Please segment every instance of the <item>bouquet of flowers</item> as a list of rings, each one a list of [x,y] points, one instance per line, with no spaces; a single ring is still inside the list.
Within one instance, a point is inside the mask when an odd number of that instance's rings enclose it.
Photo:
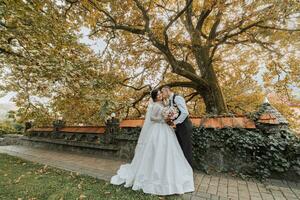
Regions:
[[[163,110],[163,115],[165,119],[168,119],[173,120],[177,118],[179,113],[178,114],[178,109],[172,106],[167,106],[169,107],[165,107]]]

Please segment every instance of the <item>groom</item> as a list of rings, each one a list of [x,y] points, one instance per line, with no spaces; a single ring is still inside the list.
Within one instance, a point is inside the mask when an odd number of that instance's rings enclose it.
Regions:
[[[177,118],[171,121],[167,119],[170,125],[175,124],[176,126],[175,132],[179,143],[187,160],[192,167],[192,143],[191,138],[193,125],[189,117],[189,113],[186,104],[185,99],[181,96],[174,94],[169,86],[164,86],[161,91],[162,91],[163,95],[164,98],[169,100],[169,106],[172,106],[177,107],[179,114]]]

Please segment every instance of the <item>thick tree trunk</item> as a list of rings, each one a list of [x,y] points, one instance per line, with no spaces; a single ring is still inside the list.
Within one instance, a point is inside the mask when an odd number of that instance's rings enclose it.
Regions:
[[[199,93],[203,98],[206,108],[206,113],[213,114],[223,114],[228,112],[227,106],[224,98],[222,92],[221,88],[217,85],[216,84],[212,84],[209,89],[205,90],[198,91]]]
[[[226,103],[222,90],[220,86],[215,72],[212,65],[210,65],[206,67],[205,79],[209,85],[206,89],[198,91],[203,98],[206,108],[206,113],[217,114],[221,114],[228,113],[228,109]]]

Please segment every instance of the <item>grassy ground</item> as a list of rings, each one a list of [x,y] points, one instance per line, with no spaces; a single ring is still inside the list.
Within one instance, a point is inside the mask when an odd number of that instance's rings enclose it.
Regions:
[[[112,185],[107,182],[87,176],[77,174],[73,172],[69,172],[45,165],[38,164],[5,154],[0,154],[0,200],[50,200],[64,200],[68,199],[73,200],[78,199],[82,200],[105,199],[113,199],[132,200],[145,199],[149,200],[162,199],[180,199],[179,196],[160,197],[151,195],[147,195],[141,192],[137,192],[120,186],[116,186]]]

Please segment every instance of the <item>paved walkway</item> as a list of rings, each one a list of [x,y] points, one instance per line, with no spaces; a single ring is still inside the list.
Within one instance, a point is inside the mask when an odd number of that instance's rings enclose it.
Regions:
[[[245,181],[241,179],[232,177],[225,175],[209,175],[198,172],[194,174],[196,192],[182,195],[182,199],[199,200],[231,199],[234,200],[300,200],[300,183],[282,181],[280,180],[269,180],[265,183],[261,183],[257,181]],[[113,174],[115,174],[120,165],[124,163],[124,162],[116,160],[102,158],[95,155],[82,154],[71,152],[54,151],[45,149],[28,147],[16,145],[16,146],[10,145],[12,146],[0,146],[0,153],[5,153],[32,161],[67,170],[74,171],[108,181]]]

